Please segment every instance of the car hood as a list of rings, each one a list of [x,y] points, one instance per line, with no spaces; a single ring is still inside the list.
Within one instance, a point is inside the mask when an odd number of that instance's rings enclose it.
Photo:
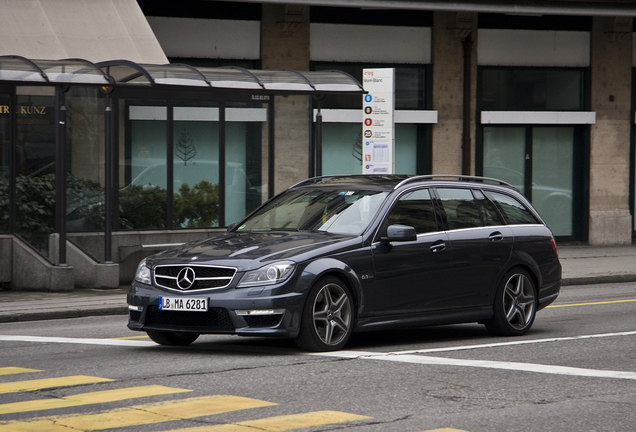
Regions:
[[[338,249],[360,244],[362,238],[358,236],[305,231],[299,232],[276,231],[276,232],[262,232],[229,233],[219,237],[188,243],[176,248],[168,250],[149,258],[151,264],[177,264],[186,262],[192,264],[213,264],[237,267],[241,270],[247,270],[260,267],[268,262],[287,259],[298,262],[333,251],[334,247]]]

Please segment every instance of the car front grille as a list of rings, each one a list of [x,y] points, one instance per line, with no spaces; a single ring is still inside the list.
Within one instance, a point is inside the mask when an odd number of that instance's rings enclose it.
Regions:
[[[220,308],[211,308],[206,312],[168,311],[159,310],[157,306],[148,306],[146,313],[145,322],[146,326],[165,329],[184,330],[193,330],[203,332],[215,332],[219,331],[226,332],[233,332],[235,328],[226,309]]]
[[[227,287],[231,283],[236,272],[236,268],[215,266],[187,265],[163,265],[155,267],[155,282],[158,286],[181,291],[191,291],[207,289],[217,289]]]

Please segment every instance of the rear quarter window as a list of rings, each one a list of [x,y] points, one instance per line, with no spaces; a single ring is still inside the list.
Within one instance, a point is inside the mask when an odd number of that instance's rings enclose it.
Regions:
[[[507,224],[539,224],[541,223],[523,203],[508,195],[490,191],[488,191],[487,194],[489,198],[493,201],[496,206],[502,213]]]

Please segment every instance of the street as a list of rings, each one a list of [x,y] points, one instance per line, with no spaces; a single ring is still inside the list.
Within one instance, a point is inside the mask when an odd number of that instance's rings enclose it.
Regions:
[[[201,336],[191,347],[162,347],[151,342],[144,334],[128,331],[125,315],[0,324],[0,431],[66,431],[91,430],[136,431],[226,431],[236,432],[304,430],[311,431],[344,430],[354,432],[420,432],[433,430],[478,432],[507,431],[632,431],[636,422],[636,283],[566,286],[555,304],[539,312],[531,332],[520,338],[491,337],[482,325],[466,324],[354,335],[343,352],[309,354],[299,351],[291,341],[227,336]]]

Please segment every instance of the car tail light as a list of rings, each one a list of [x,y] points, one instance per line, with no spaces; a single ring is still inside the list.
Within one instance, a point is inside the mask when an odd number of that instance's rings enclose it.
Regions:
[[[554,238],[551,238],[550,242],[552,246],[557,257],[558,257],[558,252],[556,242]]]

